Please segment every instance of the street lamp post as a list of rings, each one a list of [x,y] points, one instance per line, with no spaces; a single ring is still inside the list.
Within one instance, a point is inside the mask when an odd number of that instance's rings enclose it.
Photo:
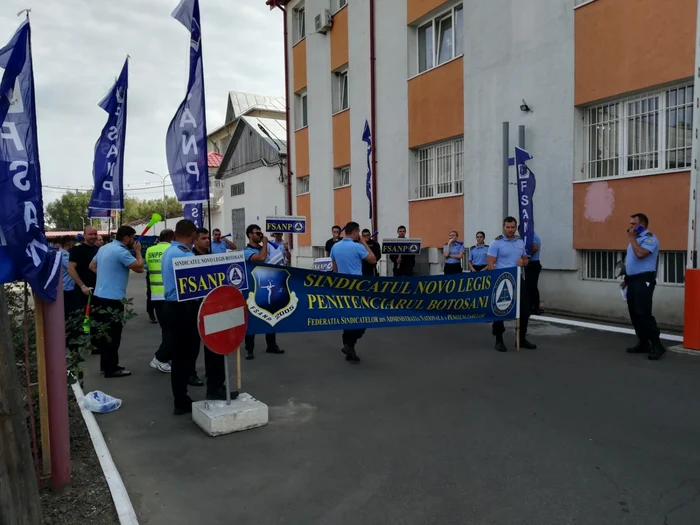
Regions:
[[[163,212],[164,228],[168,227],[167,226],[167,217],[166,198],[165,185],[165,181],[169,175],[167,174],[164,176],[152,171],[148,170],[144,170],[145,172],[150,174],[155,175],[160,178],[162,183],[163,199]]]

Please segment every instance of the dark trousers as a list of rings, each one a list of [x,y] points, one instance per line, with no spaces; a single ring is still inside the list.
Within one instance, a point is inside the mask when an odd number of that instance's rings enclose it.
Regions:
[[[540,306],[540,295],[538,287],[539,278],[542,268],[540,261],[530,261],[526,267],[525,265],[525,274],[526,278],[525,285],[527,287],[531,311],[538,311]]]
[[[530,304],[528,298],[527,288],[524,281],[522,281],[520,289],[520,337],[521,341],[525,339],[527,332],[528,323],[530,315]],[[504,321],[496,321],[492,323],[492,334],[496,336],[497,341],[502,340],[505,330]]]
[[[399,268],[394,267],[393,270],[393,275],[397,277],[402,276],[413,276],[413,267],[397,267]]]
[[[626,277],[627,289],[627,301],[630,318],[636,333],[642,343],[658,343],[660,334],[656,321],[652,313],[652,309],[653,295],[656,283],[656,276],[655,272],[648,272],[640,274]]]
[[[351,329],[349,330],[343,330],[342,339],[344,345],[348,345],[354,348],[358,340],[363,337],[367,329]]]
[[[482,265],[472,264],[472,265],[477,272],[482,270],[483,269],[487,267],[487,265]]]
[[[192,373],[199,350],[200,342],[197,326],[197,312],[198,302],[185,302],[165,301],[163,308],[164,323],[170,328],[172,340],[171,383],[175,408],[186,408],[192,401],[188,394],[188,380]]]
[[[161,300],[152,302],[161,331],[161,343],[155,354],[155,358],[159,361],[164,363],[171,361],[173,344],[172,330],[165,323],[163,310],[165,301],[159,301]]]
[[[149,284],[147,279],[146,293],[147,297],[146,306],[147,313],[150,319],[154,319],[155,307],[154,300],[153,302],[151,296],[151,292]]]
[[[205,368],[207,383],[207,393],[214,393],[225,385],[225,365],[224,361],[226,357],[215,353],[205,346],[204,349],[204,354]]]
[[[64,304],[64,319],[68,320],[76,310],[76,304],[74,290],[73,290],[63,292]]]
[[[119,300],[105,299],[93,295],[91,303],[91,317],[100,323],[106,326],[106,337],[98,336],[94,338],[94,344],[100,351],[100,358],[101,368],[107,376],[118,370],[119,360],[119,348],[121,340],[123,326],[122,321],[122,314],[124,310],[124,304]],[[106,309],[112,309],[114,312],[107,312]]]
[[[461,263],[445,263],[444,268],[444,273],[445,275],[462,273],[463,269]]]
[[[255,335],[247,334],[245,337],[245,348],[246,352],[250,353],[254,353],[255,341]],[[269,334],[265,334],[265,338],[267,346],[267,348],[277,348],[276,338],[276,334],[272,333],[267,333]]]

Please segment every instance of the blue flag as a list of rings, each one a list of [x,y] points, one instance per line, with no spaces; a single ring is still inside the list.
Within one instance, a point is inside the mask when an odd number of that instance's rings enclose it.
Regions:
[[[533,198],[536,187],[536,181],[534,173],[527,167],[526,162],[533,158],[528,152],[516,146],[515,151],[515,162],[517,169],[517,181],[519,213],[519,233],[525,244],[527,253],[531,255],[533,239],[535,232]]]
[[[43,202],[38,149],[34,82],[30,43],[30,22],[25,20],[8,44],[0,50],[0,68],[4,69],[0,85],[0,180],[0,245],[0,269],[3,279],[25,278],[42,300],[55,301],[58,281],[60,274],[60,253],[49,251],[44,232]]]
[[[372,146],[371,133],[369,125],[367,120],[366,120],[362,138],[362,142],[363,141],[367,143],[367,166],[366,189],[366,194],[368,199],[369,205],[369,219],[372,219],[372,183],[371,179],[372,175],[370,160],[370,157],[372,153]]]
[[[166,136],[166,153],[169,172],[177,198],[182,204],[206,202],[209,198],[209,187],[207,157],[204,79],[200,25],[199,0],[182,0],[171,15],[191,32],[190,47],[190,64],[187,94],[170,124]]]
[[[183,211],[184,219],[192,221],[198,228],[201,228],[203,224],[203,206],[201,202],[197,204],[185,204],[183,207]]]
[[[110,218],[111,214],[111,210],[107,209],[101,209],[89,208],[88,211],[88,218]]]
[[[128,64],[128,57],[120,74],[111,90],[98,105],[110,115],[96,144],[93,168],[94,189],[89,205],[89,209],[108,210],[123,210],[123,169],[127,114]]]

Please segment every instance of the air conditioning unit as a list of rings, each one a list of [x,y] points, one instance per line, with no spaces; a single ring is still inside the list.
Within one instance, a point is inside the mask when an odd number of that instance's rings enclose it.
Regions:
[[[325,34],[332,26],[332,17],[329,9],[325,9],[315,16],[315,32]]]

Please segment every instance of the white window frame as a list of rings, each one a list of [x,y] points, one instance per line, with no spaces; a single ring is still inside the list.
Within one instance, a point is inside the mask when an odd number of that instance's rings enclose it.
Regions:
[[[297,6],[293,11],[294,33],[294,45],[295,45],[306,37],[305,14],[305,5]]]
[[[691,170],[692,160],[690,156],[692,138],[692,126],[693,84],[685,82],[659,90],[648,91],[634,96],[614,100],[584,108],[583,157],[583,180],[598,180],[612,178],[638,176]],[[629,139],[640,119],[649,114],[654,114],[657,128],[654,133],[643,133],[636,138],[648,156],[655,156],[656,166],[637,168],[628,164],[635,157],[643,157],[645,153],[631,152]],[[673,150],[676,154],[686,154],[687,163],[683,166],[670,167],[671,142],[667,136],[670,131],[667,126],[673,112],[682,111],[692,119],[685,130],[683,140],[678,142]],[[684,102],[680,104],[670,105],[669,100],[673,92],[678,97],[681,90],[684,95]],[[602,153],[600,158],[592,158],[591,151],[592,146]],[[590,134],[594,127],[608,136]],[[640,107],[640,111],[632,113],[629,107],[633,104]],[[602,136],[606,141],[602,148],[597,145]],[[654,100],[655,108],[649,109],[649,100]],[[675,132],[679,134],[679,127],[675,126]],[[651,149],[649,143],[656,143]],[[646,113],[643,108],[646,102]]]
[[[333,104],[333,114],[341,112],[350,109],[349,92],[349,71],[347,66],[344,66],[344,68],[333,72],[333,83],[334,81],[333,95],[334,99]]]
[[[416,72],[420,74],[445,64],[463,55],[464,37],[462,26],[461,50],[457,51],[456,12],[461,10],[462,14],[462,24],[464,15],[463,4],[458,4],[450,8],[441,12],[431,19],[419,25],[415,28],[416,34]],[[445,58],[442,62],[439,61],[440,55],[439,49],[440,41],[440,22],[450,17],[452,24],[452,34],[451,38],[452,48],[450,56]],[[432,27],[431,39],[432,53],[430,65],[421,71],[420,62],[420,31],[428,26]]]
[[[626,250],[581,250],[582,272],[582,279],[588,281],[615,282],[622,282],[621,278],[614,278],[615,267],[619,261],[626,259]],[[685,271],[687,258],[687,251],[660,251],[657,266],[657,285],[672,286],[684,286]],[[675,272],[681,267],[684,274],[679,278]]]
[[[464,183],[464,140],[462,136],[458,139],[441,142],[414,149],[416,168],[412,174],[414,194],[412,200],[419,200],[463,195]]]
[[[334,170],[334,189],[349,187],[351,184],[351,180],[350,175],[351,171],[350,166],[345,166]]]
[[[295,132],[308,126],[308,97],[306,91],[303,91],[296,94],[295,97],[296,108],[295,109]]]
[[[347,6],[348,0],[336,0],[334,3],[336,6],[335,12],[339,11],[343,8]]]
[[[302,177],[298,177],[296,180],[296,192],[297,196],[308,194],[310,193],[310,176],[309,175]]]

